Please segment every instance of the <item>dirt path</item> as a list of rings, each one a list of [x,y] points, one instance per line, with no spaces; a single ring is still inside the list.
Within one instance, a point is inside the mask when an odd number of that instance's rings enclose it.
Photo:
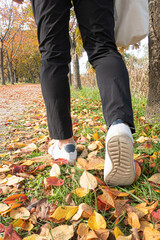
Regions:
[[[5,135],[7,131],[7,122],[16,120],[17,118],[21,118],[23,114],[26,109],[27,105],[29,105],[39,97],[42,97],[40,84],[21,84],[19,85],[12,85],[0,86],[0,136],[0,145],[5,139]]]

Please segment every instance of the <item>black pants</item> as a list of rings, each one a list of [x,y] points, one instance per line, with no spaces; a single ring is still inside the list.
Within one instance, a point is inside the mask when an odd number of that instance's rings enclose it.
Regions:
[[[96,70],[96,75],[102,103],[103,115],[108,128],[116,119],[121,119],[128,123],[133,134],[135,132],[129,82],[128,72],[120,54],[117,50],[114,37],[114,13],[113,0],[73,0],[74,7],[82,37],[84,49],[87,51],[89,61]],[[31,0],[34,15],[37,26],[37,31],[40,51],[42,56],[41,61],[41,70],[40,74],[41,86],[43,96],[47,112],[47,120],[50,137],[56,139],[66,139],[72,137],[72,122],[70,114],[70,90],[68,78],[69,69],[68,65],[71,60],[70,53],[69,30],[69,20],[70,16],[71,0]]]

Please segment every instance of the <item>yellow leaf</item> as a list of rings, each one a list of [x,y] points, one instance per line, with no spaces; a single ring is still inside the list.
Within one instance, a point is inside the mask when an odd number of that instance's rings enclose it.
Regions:
[[[29,218],[30,214],[30,213],[25,207],[21,207],[17,209],[13,209],[10,213],[10,217],[12,217],[14,219],[24,219],[24,220]]]
[[[88,226],[89,226],[91,230],[99,230],[100,228],[105,229],[107,225],[106,226],[106,222],[102,215],[98,213],[95,211],[94,211],[92,215],[89,217],[88,222]]]
[[[28,232],[32,230],[34,226],[29,220],[29,222],[27,221],[21,220],[23,219],[19,219],[17,220],[16,220],[12,223],[13,227],[19,227],[23,230],[28,231]]]
[[[143,240],[160,240],[160,232],[155,229],[149,227],[145,227],[143,235]]]
[[[99,136],[97,132],[95,133],[93,133],[93,137],[95,140],[96,142],[99,138]]]
[[[85,170],[80,178],[80,186],[84,188],[90,189],[94,189],[96,188],[98,184],[96,178],[90,173],[86,171]]]
[[[140,224],[139,219],[136,213],[134,212],[128,212],[128,222],[130,226],[131,224],[132,228],[135,228],[135,226],[138,230],[140,228]]]
[[[78,206],[59,206],[55,211],[50,217],[55,218],[53,219],[59,220],[65,218],[67,220],[71,218],[77,211],[78,210]]]
[[[123,234],[120,229],[116,226],[114,229],[114,234],[117,240],[118,236],[123,236]]]
[[[91,190],[84,188],[78,188],[74,190],[71,192],[79,197],[83,197],[86,196],[89,192]]]
[[[25,160],[23,164],[20,165],[22,165],[31,166],[34,162],[35,161],[29,160]]]

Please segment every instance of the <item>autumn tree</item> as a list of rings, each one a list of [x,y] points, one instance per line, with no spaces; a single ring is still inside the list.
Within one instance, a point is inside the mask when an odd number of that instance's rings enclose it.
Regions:
[[[4,65],[5,67],[9,73],[9,79],[11,80],[12,84],[14,84],[16,76],[15,75],[15,68],[14,61],[19,49],[22,39],[22,32],[24,25],[28,25],[26,24],[27,14],[27,5],[23,8],[19,8],[12,3],[14,2],[6,1],[2,1],[0,9],[0,24],[1,22],[0,29],[0,54],[1,58],[0,61],[1,65],[0,69],[0,75],[2,83],[3,84],[5,84],[4,69]]]
[[[158,119],[160,122],[160,0],[149,0],[150,23],[149,36],[149,90],[147,103],[146,114],[146,119],[153,122]]]

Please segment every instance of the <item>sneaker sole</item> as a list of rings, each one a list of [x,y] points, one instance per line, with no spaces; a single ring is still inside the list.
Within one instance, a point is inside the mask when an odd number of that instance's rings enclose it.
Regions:
[[[135,177],[135,173],[133,159],[133,143],[129,136],[123,135],[118,135],[120,136],[115,136],[111,138],[108,142],[107,146],[108,154],[112,162],[113,167],[111,171],[106,177],[105,181],[107,185],[118,186],[126,186],[131,185],[134,181]]]

